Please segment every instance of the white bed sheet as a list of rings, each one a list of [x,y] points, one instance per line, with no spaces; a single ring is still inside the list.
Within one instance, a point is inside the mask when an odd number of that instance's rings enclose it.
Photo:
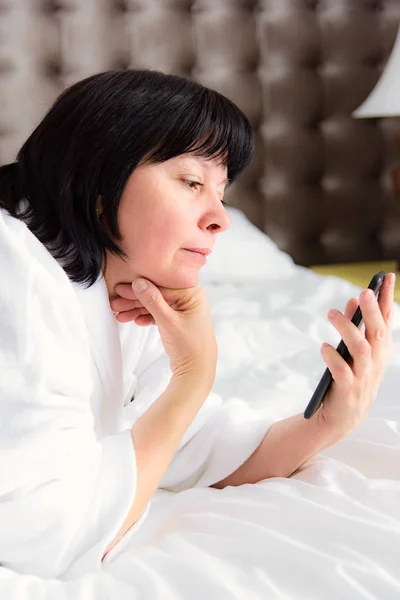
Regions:
[[[256,484],[224,489],[192,489],[176,494],[159,490],[153,499],[149,515],[136,535],[118,549],[102,571],[69,581],[46,581],[0,568],[0,598],[10,600],[41,599],[100,600],[104,598],[165,600],[236,599],[399,600],[400,591],[400,308],[396,304],[394,323],[395,353],[368,419],[346,439],[312,459],[304,468],[289,479],[273,478]],[[279,419],[303,411],[324,368],[319,349],[323,340],[336,344],[339,337],[325,317],[332,305],[342,310],[348,298],[358,294],[359,288],[333,277],[322,277],[304,268],[293,265],[291,276],[281,280],[274,277],[252,283],[206,283],[219,347],[219,360],[214,390],[226,399],[235,396],[266,412],[266,417]]]

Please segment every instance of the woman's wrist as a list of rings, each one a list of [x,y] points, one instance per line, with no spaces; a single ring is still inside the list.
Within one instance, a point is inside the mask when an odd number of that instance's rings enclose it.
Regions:
[[[169,385],[172,387],[186,388],[192,391],[190,392],[196,391],[201,396],[205,395],[208,396],[211,391],[214,384],[215,377],[208,371],[201,369],[194,369],[185,373],[181,373],[173,374]]]
[[[324,410],[323,404],[313,417],[314,418],[317,426],[320,430],[325,438],[330,442],[329,445],[333,445],[346,437],[357,425],[357,423],[351,423],[347,420],[341,421],[330,419]]]

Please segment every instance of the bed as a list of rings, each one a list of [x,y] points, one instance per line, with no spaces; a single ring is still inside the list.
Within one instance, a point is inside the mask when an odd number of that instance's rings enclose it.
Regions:
[[[77,579],[67,574],[58,580],[45,580],[0,568],[0,597],[9,600],[69,599],[74,600],[128,599],[197,600],[207,598],[230,599],[288,599],[356,600],[361,599],[398,600],[400,592],[400,403],[400,307],[396,304],[394,320],[395,353],[368,418],[347,438],[313,458],[289,478],[270,478],[258,483],[222,489],[196,488],[177,493],[159,489],[153,499],[148,516],[135,535],[125,544],[123,539],[107,556],[100,571],[90,572]],[[322,276],[303,266],[299,266],[238,209],[229,208],[233,226],[222,235],[201,275],[201,283],[209,295],[219,350],[217,375],[213,391],[226,400],[234,398],[250,406],[269,419],[279,419],[303,411],[324,367],[319,351],[321,341],[338,342],[338,335],[325,317],[331,306],[343,309],[347,298],[359,294],[360,288],[333,276]]]

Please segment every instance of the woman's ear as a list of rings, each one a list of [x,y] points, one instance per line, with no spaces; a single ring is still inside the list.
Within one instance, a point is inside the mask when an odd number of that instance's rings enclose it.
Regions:
[[[99,194],[97,201],[96,210],[97,216],[100,216],[102,214],[103,210],[102,196],[100,195]]]

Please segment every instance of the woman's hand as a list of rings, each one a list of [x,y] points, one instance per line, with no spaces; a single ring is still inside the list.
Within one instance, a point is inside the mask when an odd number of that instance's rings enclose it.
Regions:
[[[194,374],[198,384],[202,381],[211,390],[215,378],[217,357],[218,350],[210,312],[209,302],[205,291],[199,287],[176,289],[159,287],[149,280],[144,280],[147,284],[147,289],[143,290],[136,289],[135,284],[120,284],[116,286],[115,290],[119,297],[109,302],[113,311],[118,312],[116,319],[120,322],[128,322],[134,320],[137,325],[146,325],[155,324],[158,328],[163,346],[170,360],[171,369],[175,380]]]
[[[315,415],[321,425],[340,439],[346,436],[364,420],[371,405],[375,399],[381,381],[393,353],[393,346],[391,326],[392,320],[395,275],[391,273],[384,278],[378,303],[372,290],[363,290],[358,300],[353,297],[346,305],[345,314],[332,308],[328,314],[329,320],[339,333],[347,347],[352,358],[349,365],[330,344],[324,344],[321,348],[321,354],[333,377],[332,385],[325,397],[322,405]],[[359,329],[350,321],[359,304],[362,312],[365,328]]]
[[[117,285],[115,291],[119,296],[110,301],[111,308],[114,312],[116,320],[122,323],[133,321],[139,326],[147,326],[155,324],[154,318],[134,292],[131,285],[127,283],[122,283]],[[166,302],[170,307],[178,295],[177,290],[166,288],[158,288]]]

